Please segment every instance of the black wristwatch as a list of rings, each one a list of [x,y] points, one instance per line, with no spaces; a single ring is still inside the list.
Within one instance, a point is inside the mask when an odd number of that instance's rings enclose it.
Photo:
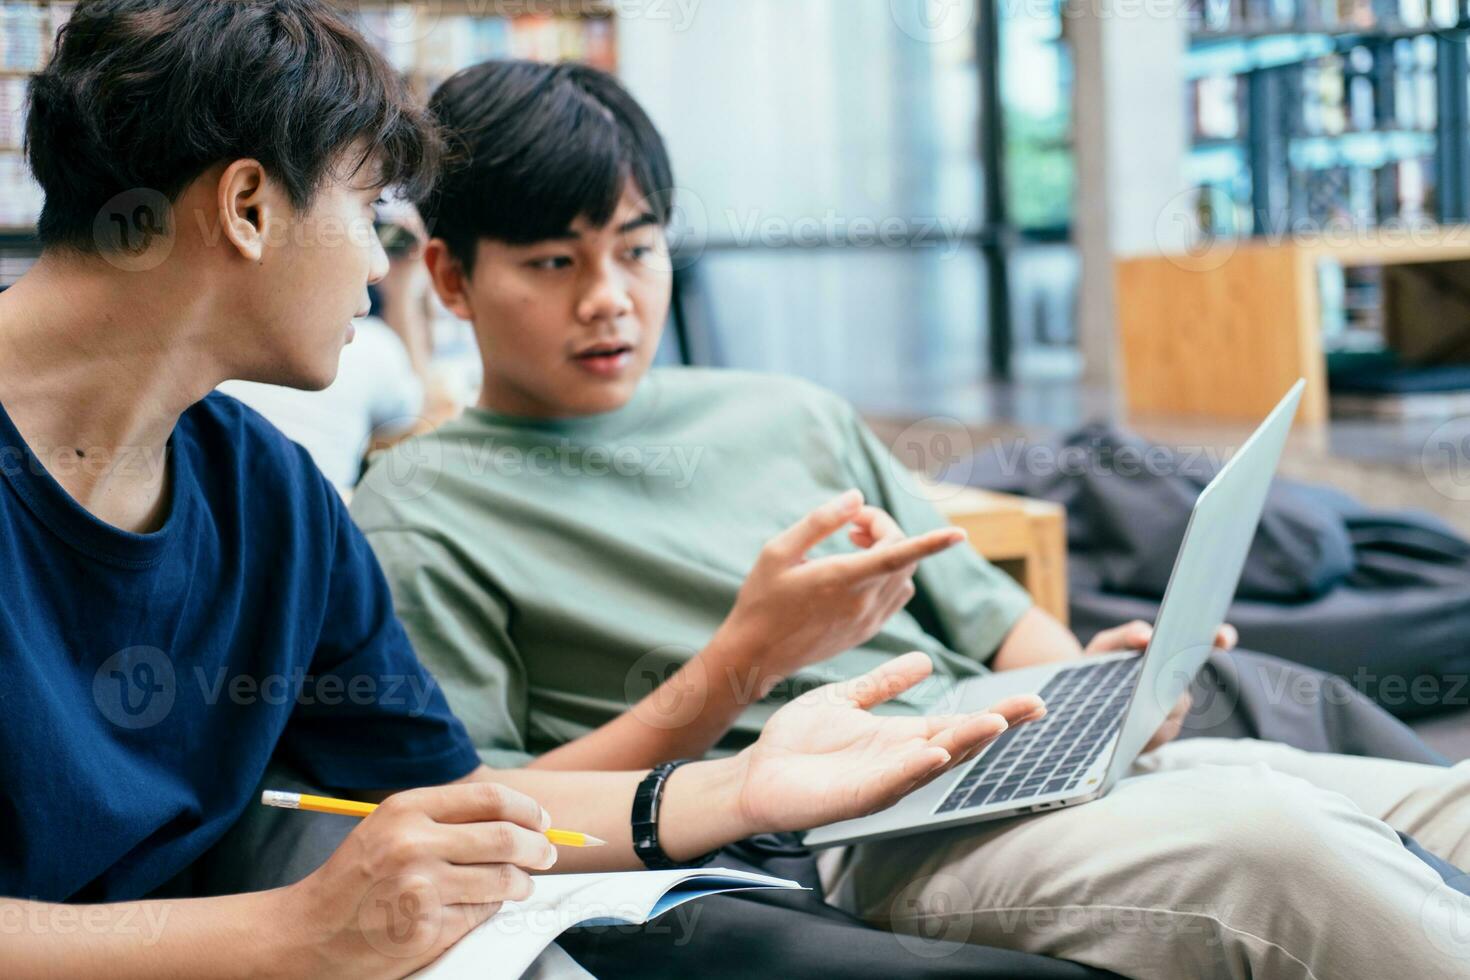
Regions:
[[[635,853],[649,870],[667,870],[700,867],[708,864],[717,854],[718,850],[686,862],[674,862],[663,850],[659,842],[658,825],[664,788],[671,774],[678,768],[692,760],[681,760],[662,764],[652,769],[637,788],[632,809],[632,836]]]

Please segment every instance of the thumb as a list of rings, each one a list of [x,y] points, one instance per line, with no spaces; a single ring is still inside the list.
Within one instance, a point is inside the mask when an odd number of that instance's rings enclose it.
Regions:
[[[819,507],[768,542],[765,552],[788,564],[794,564],[802,560],[809,550],[851,521],[860,511],[863,501],[862,494],[856,490],[850,490],[837,498]]]
[[[1087,652],[1095,654],[1102,654],[1140,649],[1147,646],[1152,636],[1152,625],[1146,622],[1137,620],[1127,624],[1099,632],[1088,645]]]

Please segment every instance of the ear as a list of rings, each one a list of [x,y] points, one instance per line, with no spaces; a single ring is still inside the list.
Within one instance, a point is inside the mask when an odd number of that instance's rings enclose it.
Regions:
[[[251,159],[241,159],[229,164],[221,174],[217,187],[217,206],[225,241],[249,261],[258,263],[263,259],[270,221],[275,217],[265,171],[258,161]]]
[[[465,321],[473,321],[473,311],[468,298],[469,279],[461,263],[452,253],[448,245],[443,239],[433,238],[424,247],[423,259],[428,269],[435,290],[441,302],[451,313]]]

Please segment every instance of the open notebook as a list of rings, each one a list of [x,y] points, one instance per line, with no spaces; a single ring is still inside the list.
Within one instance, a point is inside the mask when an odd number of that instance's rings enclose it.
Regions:
[[[801,889],[797,882],[747,872],[724,869],[687,869],[670,871],[534,876],[534,893],[526,902],[508,903],[494,917],[473,931],[428,967],[414,975],[415,980],[517,980],[561,933],[574,926],[643,924],[686,902],[713,894],[758,888]]]

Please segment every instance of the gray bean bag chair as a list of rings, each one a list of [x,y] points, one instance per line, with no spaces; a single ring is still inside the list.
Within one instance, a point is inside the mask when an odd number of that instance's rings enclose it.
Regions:
[[[1402,718],[1470,707],[1470,544],[1432,515],[1416,512],[1375,512],[1333,489],[1278,479],[1253,544],[1230,619],[1240,629],[1242,645],[1344,677],[1354,688]],[[1206,456],[1168,450],[1116,429],[1094,424],[1050,445],[1045,469],[1028,471],[1024,446],[1000,446],[957,464],[945,479],[1051,501],[1067,506],[1072,627],[1083,637],[1130,619],[1154,619],[1195,499],[1218,469]]]

